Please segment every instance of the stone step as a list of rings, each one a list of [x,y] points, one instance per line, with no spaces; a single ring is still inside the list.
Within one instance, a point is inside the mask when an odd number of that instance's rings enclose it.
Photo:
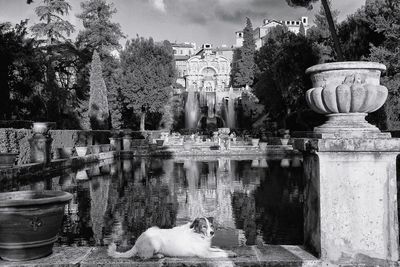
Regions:
[[[208,259],[198,258],[171,258],[155,259],[143,261],[139,259],[115,259],[108,256],[106,251],[106,247],[54,247],[52,255],[44,258],[25,262],[14,262],[0,261],[0,267],[7,266],[14,267],[18,266],[25,267],[37,267],[41,266],[56,267],[82,266],[83,267],[106,266],[136,266],[140,267],[161,266],[169,266],[173,267],[184,266],[210,266],[219,267],[242,266],[263,266],[286,267],[315,267],[320,266],[320,261],[316,258],[298,246],[289,246],[266,245],[262,246],[251,246],[239,247],[231,249],[238,256],[227,258]]]

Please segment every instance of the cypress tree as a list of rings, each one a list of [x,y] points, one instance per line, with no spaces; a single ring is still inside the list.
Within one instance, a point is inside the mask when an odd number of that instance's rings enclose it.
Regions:
[[[255,65],[254,61],[255,49],[255,42],[253,36],[253,29],[251,21],[249,18],[246,18],[246,25],[243,31],[243,45],[240,50],[242,50],[236,55],[240,55],[240,59],[234,60],[233,64],[234,68],[232,68],[232,78],[234,87],[243,87],[247,85],[252,86],[254,79],[254,69]]]
[[[102,76],[102,68],[100,59],[99,55],[96,50],[93,55],[90,72],[90,87],[89,110],[89,115],[91,127],[94,130],[109,129],[109,110],[107,98],[107,91],[105,83]]]
[[[303,36],[307,35],[306,34],[306,33],[303,23],[301,23],[299,29],[299,34]]]

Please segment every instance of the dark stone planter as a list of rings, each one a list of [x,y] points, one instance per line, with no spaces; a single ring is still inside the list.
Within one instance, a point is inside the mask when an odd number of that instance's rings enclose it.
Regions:
[[[94,145],[90,147],[89,148],[90,152],[88,153],[96,155],[100,153],[101,151],[100,146],[98,145]]]
[[[61,147],[63,148],[58,148],[59,158],[62,159],[66,159],[71,158],[73,154],[73,149],[75,148],[71,147]]]
[[[10,168],[14,166],[16,159],[18,155],[18,153],[0,153],[0,168]]]
[[[164,142],[164,140],[162,139],[156,139],[156,144],[159,146],[163,146]]]
[[[40,258],[48,255],[52,253],[53,244],[56,240],[61,225],[64,212],[64,207],[72,198],[72,194],[61,191],[17,191],[13,192],[0,193],[0,256],[3,260],[16,261],[22,261]]]

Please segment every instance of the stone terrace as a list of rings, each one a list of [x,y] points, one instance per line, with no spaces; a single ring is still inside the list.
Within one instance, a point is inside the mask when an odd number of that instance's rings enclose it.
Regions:
[[[106,247],[55,247],[52,254],[50,256],[40,259],[23,262],[9,262],[0,260],[0,267],[6,266],[15,267],[36,267],[40,266],[51,267],[65,267],[80,266],[84,267],[105,266],[167,266],[175,267],[182,266],[191,266],[195,267],[206,266],[222,267],[237,266],[258,266],[291,267],[311,267],[322,266],[319,260],[298,246],[281,246],[266,245],[262,246],[252,246],[240,247],[232,249],[238,256],[226,259],[221,258],[217,259],[185,258],[167,258],[144,261],[137,259],[115,259],[108,256],[106,251]]]

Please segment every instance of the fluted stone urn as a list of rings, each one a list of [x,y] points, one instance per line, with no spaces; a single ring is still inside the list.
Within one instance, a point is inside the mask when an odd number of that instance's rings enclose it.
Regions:
[[[305,72],[311,76],[313,87],[306,92],[306,100],[311,109],[318,113],[328,115],[328,121],[324,124],[314,129],[314,133],[341,135],[356,135],[368,133],[381,133],[378,128],[368,123],[365,119],[366,115],[377,110],[382,107],[386,100],[389,92],[385,86],[380,85],[380,76],[382,71],[386,70],[386,67],[382,64],[374,62],[363,62],[338,62],[321,64],[310,67]]]

